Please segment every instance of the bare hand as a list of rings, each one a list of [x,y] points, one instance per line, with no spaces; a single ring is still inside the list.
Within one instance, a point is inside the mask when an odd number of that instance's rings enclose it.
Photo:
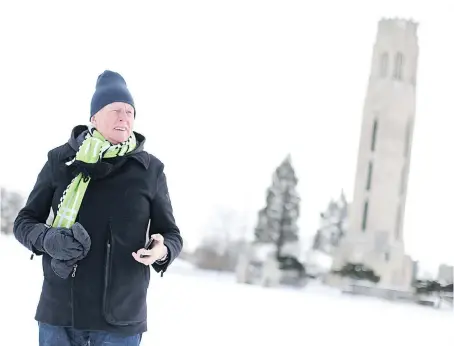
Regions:
[[[153,247],[149,250],[142,248],[137,251],[132,253],[135,260],[145,265],[151,265],[156,261],[166,256],[168,251],[166,246],[164,244],[164,237],[160,234],[154,234],[150,237],[154,239]],[[141,255],[146,256],[141,258]]]

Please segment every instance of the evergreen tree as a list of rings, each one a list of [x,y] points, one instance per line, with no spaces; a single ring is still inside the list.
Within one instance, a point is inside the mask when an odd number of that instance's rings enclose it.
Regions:
[[[333,273],[339,275],[343,277],[347,277],[356,280],[366,280],[374,283],[378,283],[380,281],[380,277],[370,268],[360,263],[352,263],[348,262],[339,270],[334,270]]]
[[[446,292],[453,292],[453,284],[451,283],[443,285],[443,284],[436,280],[417,280],[414,284],[413,286],[417,294],[440,294]]]
[[[325,212],[320,214],[320,227],[315,236],[312,247],[314,250],[318,250],[330,255],[334,249],[338,247],[341,239],[345,233],[347,225],[348,209],[348,205],[343,190],[338,201],[331,200]]]
[[[299,217],[299,206],[300,198],[296,190],[298,180],[291,162],[290,154],[277,168],[273,174],[272,179],[272,185],[267,189],[266,206],[259,211],[257,227],[255,229],[255,242],[260,243],[271,243],[276,245],[276,257],[281,258],[281,252],[284,245],[289,242],[295,242],[299,240],[297,221]]]
[[[439,308],[444,300],[452,304],[453,294],[453,283],[449,283],[443,284],[436,280],[416,280],[413,284],[414,291],[416,295],[421,297],[419,299],[424,300],[424,298],[421,298],[428,295],[438,298],[438,302],[437,307]]]

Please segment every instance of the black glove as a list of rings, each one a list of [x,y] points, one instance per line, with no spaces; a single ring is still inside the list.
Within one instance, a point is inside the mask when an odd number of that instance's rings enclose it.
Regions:
[[[76,222],[71,228],[66,228],[54,227],[47,229],[42,238],[42,249],[54,259],[64,261],[84,258],[87,254],[91,246],[91,240],[88,234],[81,224]]]
[[[64,279],[68,277],[74,269],[74,265],[88,254],[91,246],[91,239],[83,226],[76,222],[71,228],[54,227],[50,227],[44,224],[36,224],[30,232],[30,238],[34,253],[47,253],[52,257],[51,262],[51,266],[55,274]]]

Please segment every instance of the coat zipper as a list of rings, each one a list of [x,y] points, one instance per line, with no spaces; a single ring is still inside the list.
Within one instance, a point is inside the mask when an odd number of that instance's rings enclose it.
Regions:
[[[77,267],[79,265],[75,264],[73,267],[72,276],[71,274],[72,278],[75,278]]]
[[[111,244],[110,239],[108,239],[107,244],[106,261],[104,271],[104,280],[103,299],[103,309],[105,313],[107,310],[107,299],[108,283],[109,279],[110,261]]]
[[[74,304],[74,283],[75,277],[74,272],[73,270],[73,275],[70,276],[72,276],[71,283],[71,317],[72,327],[74,328],[75,325],[74,320],[75,322]]]
[[[74,329],[75,324],[74,299],[74,283],[76,274],[77,266],[79,265],[75,264],[73,267],[73,270],[71,276],[71,301],[72,307],[71,305],[72,322],[72,326]]]

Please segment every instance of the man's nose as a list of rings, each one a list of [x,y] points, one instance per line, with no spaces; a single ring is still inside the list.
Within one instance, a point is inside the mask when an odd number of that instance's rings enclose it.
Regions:
[[[119,113],[118,112],[119,116],[119,120],[124,121],[126,119],[127,115],[126,109],[121,109]]]

